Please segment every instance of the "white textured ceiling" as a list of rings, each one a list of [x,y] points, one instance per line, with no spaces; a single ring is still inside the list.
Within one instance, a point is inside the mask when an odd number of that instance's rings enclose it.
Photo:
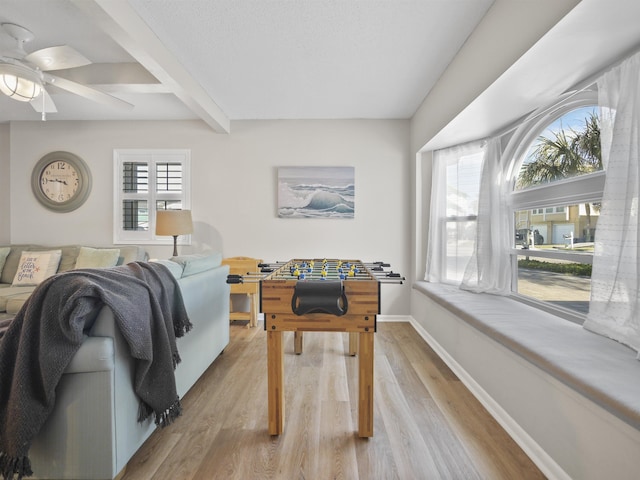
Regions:
[[[235,0],[204,1],[200,0],[131,0],[130,3],[166,46],[201,83],[230,119],[298,118],[410,118],[491,4],[493,0],[427,0],[380,1],[299,0],[293,1]]]
[[[141,0],[0,0],[0,22],[17,23],[31,30],[37,38],[26,47],[28,51],[54,45],[69,44],[95,63],[141,62],[152,73],[159,58],[161,70],[182,68],[228,119],[337,118],[409,118],[414,112],[491,4],[492,0]],[[58,113],[48,115],[50,120],[92,119],[199,118],[198,112],[170,93],[162,94],[153,89],[144,95],[116,86],[114,78],[103,81],[111,93],[136,105],[132,111],[119,111],[52,89]],[[0,120],[37,120],[40,116],[28,106],[0,96]],[[130,20],[135,16],[145,24],[153,38],[145,38]],[[104,16],[117,18],[106,34],[100,21]],[[0,31],[0,52],[13,42]],[[159,78],[170,88],[179,75],[174,72],[170,80]],[[134,49],[120,47],[127,42],[140,44]],[[162,45],[165,51],[159,52],[153,41]],[[145,49],[155,49],[151,56]]]

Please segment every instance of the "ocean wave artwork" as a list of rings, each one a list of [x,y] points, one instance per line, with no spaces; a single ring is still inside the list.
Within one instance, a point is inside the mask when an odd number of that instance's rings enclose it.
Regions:
[[[355,198],[355,184],[354,167],[279,167],[278,172],[278,216],[282,218],[354,218]]]

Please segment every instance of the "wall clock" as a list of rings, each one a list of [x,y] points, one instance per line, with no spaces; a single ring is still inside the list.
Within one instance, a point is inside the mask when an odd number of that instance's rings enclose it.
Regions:
[[[89,168],[83,160],[73,153],[62,151],[56,151],[43,156],[33,169],[31,180],[32,190],[37,200],[48,209],[58,212],[70,212],[81,206],[88,198],[91,188],[91,176]]]

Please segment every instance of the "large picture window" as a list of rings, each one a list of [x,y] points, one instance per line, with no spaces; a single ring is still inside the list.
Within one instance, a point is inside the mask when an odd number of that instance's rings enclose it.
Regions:
[[[593,86],[598,89],[567,93],[556,104],[538,109],[514,130],[487,140],[487,151],[481,165],[478,215],[468,215],[466,220],[474,222],[477,233],[470,258],[465,258],[465,238],[459,235],[447,239],[449,221],[465,219],[443,213],[448,185],[447,163],[439,161],[441,152],[454,152],[461,146],[433,152],[432,182],[425,280],[458,283],[450,272],[465,270],[459,288],[475,292],[513,296],[557,315],[583,324],[585,328],[640,350],[640,323],[637,312],[640,271],[638,203],[640,179],[638,164],[639,119],[638,82],[640,75],[640,54],[635,54],[601,76]],[[457,262],[454,269],[449,268],[451,257]],[[449,248],[448,241],[455,243],[455,248]]]
[[[589,310],[592,265],[605,177],[601,158],[597,96],[595,92],[581,92],[545,110],[520,126],[511,136],[503,152],[487,157],[483,141],[434,152],[432,173],[433,177],[426,280],[458,284],[476,291],[490,291],[485,281],[482,287],[474,287],[468,280],[480,263],[493,266],[479,273],[480,278],[505,272],[506,280],[490,287],[496,292],[501,285],[519,299],[581,323]],[[484,209],[482,223],[484,234],[483,249],[478,249],[479,203],[485,202],[481,189],[486,175],[501,177],[504,188],[497,185],[494,179],[486,183],[491,189],[505,191],[504,211]],[[486,171],[486,161],[505,165],[504,177],[496,167]],[[491,248],[486,242],[497,242],[495,234],[504,239],[504,248]],[[490,218],[498,214],[508,217],[500,226]],[[504,262],[488,261],[482,256],[498,254]]]
[[[434,152],[433,166],[434,176],[431,203],[431,220],[429,230],[429,249],[427,255],[427,280],[438,281],[458,284],[462,279],[467,264],[473,252],[476,230],[481,172],[484,155],[484,143],[480,142]]]
[[[114,243],[128,243],[159,244],[172,243],[169,237],[156,237],[155,232],[155,214],[157,210],[190,208],[189,185],[189,174],[190,152],[186,150],[114,150],[114,179],[115,191],[114,222]]]
[[[585,93],[560,104],[532,122],[523,126],[511,141],[515,143],[513,163],[513,190],[512,199],[514,227],[512,265],[515,271],[512,289],[516,294],[566,313],[578,321],[588,313],[591,287],[591,268],[604,182],[600,143],[600,133],[596,93]]]

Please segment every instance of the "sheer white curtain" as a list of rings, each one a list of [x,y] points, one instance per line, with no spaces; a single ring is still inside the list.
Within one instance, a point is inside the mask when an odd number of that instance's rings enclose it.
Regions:
[[[432,167],[431,171],[432,177],[429,220],[429,226],[427,244],[426,267],[425,280],[431,282],[441,282],[446,276],[446,255],[443,250],[446,244],[446,224],[443,219],[446,217],[446,195],[447,189],[446,184],[443,180],[446,174],[447,158],[446,151],[433,151]]]
[[[506,295],[511,292],[511,281],[512,275],[510,263],[510,251],[512,247],[513,230],[512,225],[512,215],[508,203],[510,182],[506,178],[509,166],[509,162],[502,158],[502,151],[500,138],[494,138],[487,141],[486,149],[481,178],[477,220],[477,230],[474,251],[465,271],[461,285],[462,289],[478,292]]]
[[[432,282],[443,282],[459,284],[472,253],[476,231],[475,227],[478,203],[478,194],[482,164],[486,142],[480,141],[440,150],[433,152],[432,169],[432,183],[425,280]]]
[[[606,177],[601,210],[597,226],[591,285],[590,311],[584,324],[585,328],[623,343],[640,352],[640,224],[638,220],[640,187],[640,54],[636,54],[602,76],[598,82],[601,128],[602,157],[606,172]]]

